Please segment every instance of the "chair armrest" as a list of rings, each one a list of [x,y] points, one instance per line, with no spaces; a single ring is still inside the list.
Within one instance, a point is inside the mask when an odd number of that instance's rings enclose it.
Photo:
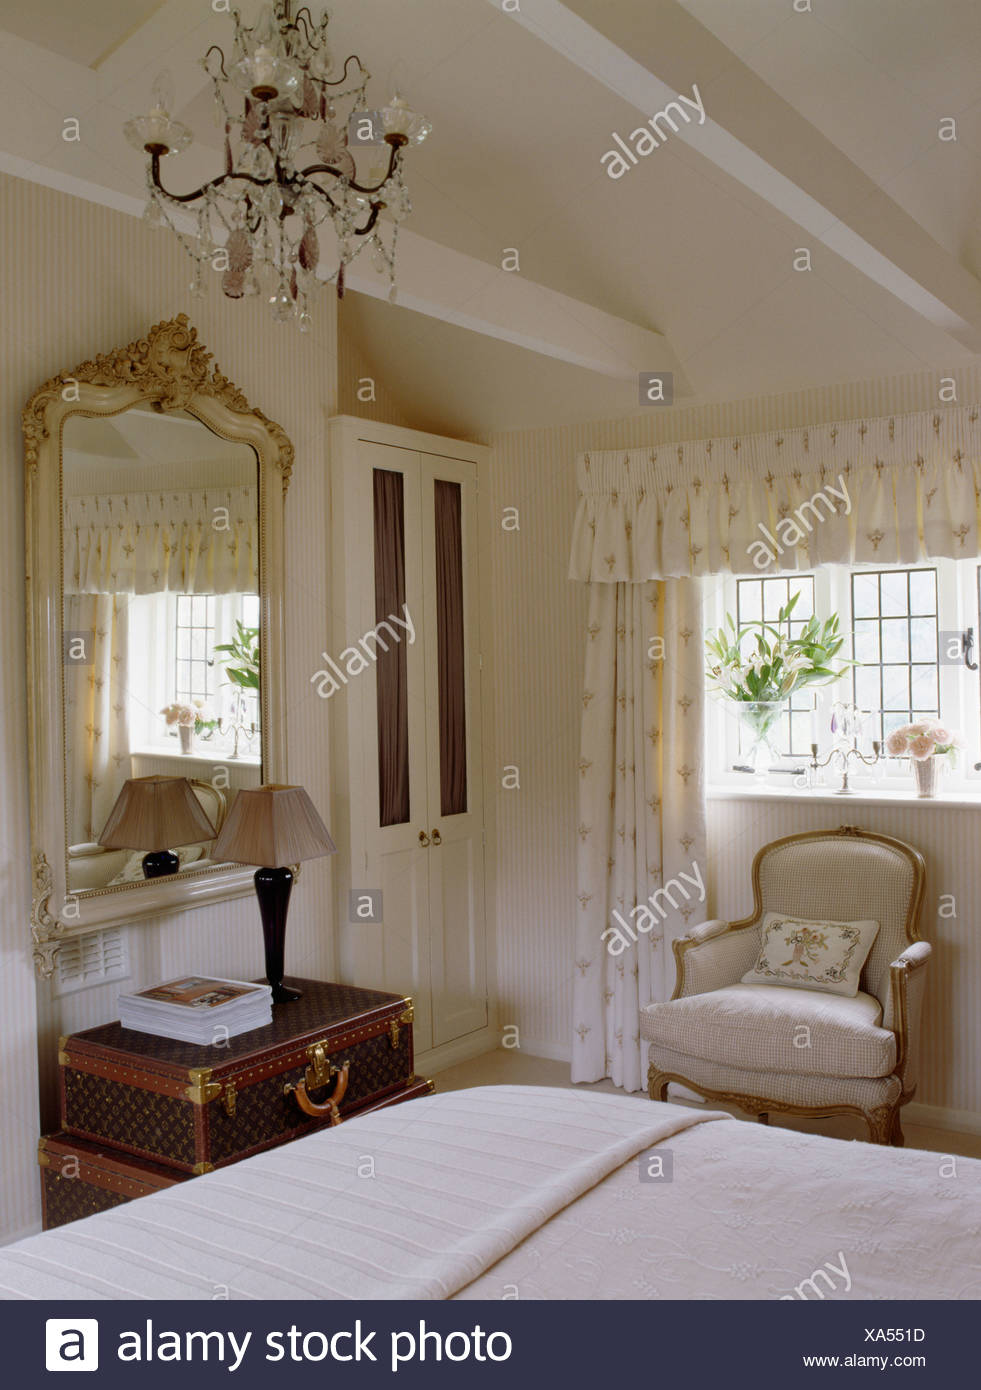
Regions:
[[[904,1094],[911,1094],[915,1086],[915,1064],[919,1030],[919,1020],[926,980],[925,967],[932,953],[932,948],[929,943],[921,941],[910,944],[889,967],[889,992],[881,1026],[893,1030],[897,1039],[897,1059],[896,1070],[903,1081]]]
[[[727,930],[728,924],[724,919],[711,919],[691,930],[687,935],[693,942],[700,943],[711,939],[722,934]]]
[[[759,945],[759,924],[755,922],[732,924],[714,919],[703,924],[673,943],[677,969],[677,976],[673,999],[704,993],[738,983],[742,976],[756,961]]]

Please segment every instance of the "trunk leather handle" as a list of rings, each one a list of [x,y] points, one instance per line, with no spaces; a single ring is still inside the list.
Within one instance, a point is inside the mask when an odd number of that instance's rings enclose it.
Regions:
[[[332,1127],[341,1123],[339,1107],[346,1093],[349,1078],[350,1062],[346,1060],[340,1068],[330,1067],[328,1076],[313,1084],[316,1078],[311,1076],[313,1068],[308,1067],[306,1076],[296,1083],[287,1083],[283,1090],[285,1095],[293,1094],[301,1111],[312,1118],[327,1119]],[[315,1102],[308,1093],[312,1089],[318,1089],[333,1077],[337,1077],[332,1094],[323,1102]]]

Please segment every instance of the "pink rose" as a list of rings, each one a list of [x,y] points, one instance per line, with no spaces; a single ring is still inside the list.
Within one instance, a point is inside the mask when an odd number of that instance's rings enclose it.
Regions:
[[[933,739],[925,734],[921,734],[911,740],[909,746],[909,753],[915,760],[922,761],[934,754],[936,746]]]
[[[945,745],[951,743],[953,738],[952,732],[942,725],[938,724],[934,724],[930,730],[930,736],[937,745]]]
[[[894,756],[904,755],[907,750],[907,739],[902,730],[896,730],[889,734],[886,740],[886,749],[889,755]]]

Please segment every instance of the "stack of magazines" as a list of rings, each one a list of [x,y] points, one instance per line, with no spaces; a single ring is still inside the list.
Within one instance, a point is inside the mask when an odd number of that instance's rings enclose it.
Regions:
[[[271,989],[269,985],[191,975],[133,994],[119,996],[120,1022],[125,1028],[203,1046],[221,1045],[232,1037],[270,1024],[272,1020]]]

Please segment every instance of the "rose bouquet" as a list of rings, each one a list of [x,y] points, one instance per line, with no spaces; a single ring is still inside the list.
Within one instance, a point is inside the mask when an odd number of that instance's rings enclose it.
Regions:
[[[902,726],[890,732],[885,741],[886,752],[893,757],[910,757],[917,763],[938,755],[947,755],[952,765],[956,762],[957,751],[962,745],[960,737],[940,722],[931,718],[925,718]]]
[[[211,734],[217,726],[217,720],[211,717],[202,700],[195,700],[192,704],[173,702],[160,711],[168,726],[193,729],[196,734]]]

